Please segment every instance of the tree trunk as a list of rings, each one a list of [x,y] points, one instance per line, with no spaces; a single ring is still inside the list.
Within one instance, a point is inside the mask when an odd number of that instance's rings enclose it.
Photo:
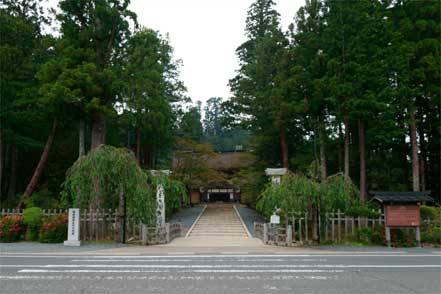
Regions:
[[[339,173],[342,173],[344,169],[343,164],[344,164],[343,160],[344,154],[344,141],[342,127],[341,123],[339,121],[338,126],[338,165],[338,169]]]
[[[360,200],[365,201],[367,197],[367,187],[366,166],[365,141],[365,128],[364,123],[362,120],[358,120],[359,145],[360,165]]]
[[[413,191],[420,191],[419,178],[419,168],[418,149],[416,125],[415,117],[415,113],[414,111],[410,113],[410,133],[411,149],[412,167],[413,187]]]
[[[2,186],[3,181],[3,177],[4,159],[4,148],[3,135],[3,131],[0,123],[0,195],[2,194],[3,188],[2,190],[3,184]]]
[[[426,142],[424,136],[424,131],[422,127],[421,128],[419,132],[420,144],[421,155],[420,162],[420,179],[421,191],[426,191],[426,169],[427,153],[427,149]]]
[[[8,196],[9,200],[14,198],[16,194],[17,178],[17,150],[16,145],[17,144],[13,143],[10,146],[10,176],[8,188]]]
[[[289,160],[288,147],[286,135],[286,130],[282,128],[280,131],[280,142],[282,157],[282,163],[283,167],[288,169],[289,167]]]
[[[93,150],[104,144],[105,144],[106,131],[106,127],[104,114],[100,113],[98,113],[94,115],[92,124],[91,145],[91,149]]]
[[[51,133],[49,135],[44,149],[39,162],[29,183],[23,195],[25,197],[30,197],[38,183],[45,166],[49,155],[49,153],[53,144],[54,137],[58,124],[57,119],[54,119]]]
[[[350,130],[349,119],[347,118],[346,117],[344,121],[345,129],[345,137],[344,156],[344,173],[346,178],[349,179],[350,175]]]
[[[138,162],[138,164],[140,164],[141,142],[141,129],[139,125],[138,125],[136,129],[136,158]]]
[[[319,131],[320,151],[320,173],[321,181],[322,183],[326,182],[327,178],[327,173],[326,152],[326,138],[325,127],[324,123],[321,118],[320,120],[319,127]]]
[[[85,155],[85,123],[83,118],[80,118],[79,125],[79,157]]]

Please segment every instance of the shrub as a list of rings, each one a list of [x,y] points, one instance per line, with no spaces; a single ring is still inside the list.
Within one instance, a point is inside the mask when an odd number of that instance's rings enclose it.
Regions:
[[[441,228],[439,227],[433,227],[428,230],[421,233],[421,241],[425,243],[437,244],[441,244]]]
[[[6,216],[1,219],[0,220],[0,241],[3,242],[15,242],[20,240],[23,235],[24,231],[24,228],[22,216],[16,215],[12,215],[10,216]]]
[[[63,214],[61,215],[51,216],[46,218],[43,222],[40,231],[40,235],[39,240],[43,243],[60,243],[67,239],[67,232],[68,214]]]
[[[34,241],[38,240],[39,235],[39,231],[41,226],[43,215],[43,211],[41,208],[37,207],[32,207],[24,210],[23,215],[23,222],[27,227],[26,235],[25,239],[27,240]]]
[[[372,208],[365,204],[359,204],[359,205],[348,208],[345,212],[346,215],[356,217],[361,216],[359,217],[378,218],[380,215],[380,213],[373,208]]]
[[[421,219],[424,220],[425,220],[429,219],[434,221],[438,220],[439,221],[441,217],[441,208],[439,207],[434,207],[423,205],[420,208],[421,215]]]
[[[382,231],[380,227],[376,227],[375,229],[369,228],[364,228],[358,229],[356,233],[357,235],[357,241],[365,243],[381,245],[384,243],[382,233]]]

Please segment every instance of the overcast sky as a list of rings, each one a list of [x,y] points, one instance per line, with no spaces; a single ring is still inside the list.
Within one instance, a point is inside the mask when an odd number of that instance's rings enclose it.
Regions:
[[[181,70],[181,78],[187,87],[189,96],[194,101],[200,100],[205,101],[211,97],[221,97],[225,99],[230,96],[228,81],[233,77],[238,67],[238,63],[235,53],[236,48],[245,41],[244,30],[247,11],[253,0],[132,0],[130,9],[138,15],[138,22],[142,25],[159,31],[164,35],[169,32],[171,43],[175,50],[174,54],[175,58],[184,60]],[[276,8],[281,15],[283,28],[287,29],[299,7],[304,4],[304,0],[274,0],[277,4]]]
[[[137,14],[139,24],[158,31],[164,36],[169,33],[170,41],[175,50],[174,57],[183,61],[183,66],[181,70],[181,78],[187,87],[188,95],[194,102],[198,100],[205,101],[212,97],[221,97],[225,99],[231,96],[227,82],[235,76],[235,72],[238,68],[238,62],[235,52],[236,48],[245,41],[244,29],[248,8],[255,0],[131,0],[130,9]],[[304,4],[305,0],[273,0],[277,3],[276,8],[281,15],[283,30],[287,29],[298,9]],[[59,0],[48,0],[47,6],[52,7],[57,6]]]

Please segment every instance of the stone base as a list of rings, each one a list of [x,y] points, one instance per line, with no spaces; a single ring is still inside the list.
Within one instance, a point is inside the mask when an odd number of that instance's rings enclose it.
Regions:
[[[82,242],[81,241],[71,240],[68,240],[64,241],[64,246],[81,246],[82,244]]]

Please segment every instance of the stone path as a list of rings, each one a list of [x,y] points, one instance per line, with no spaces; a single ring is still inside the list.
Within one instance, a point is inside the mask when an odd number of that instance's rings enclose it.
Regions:
[[[207,237],[219,237],[244,238],[249,238],[243,225],[236,212],[231,204],[221,204],[212,204],[208,205],[204,212],[189,234],[189,237],[196,237],[200,236]]]
[[[208,204],[204,212],[191,229],[185,238],[177,238],[169,245],[173,246],[192,247],[215,246],[262,246],[262,242],[258,239],[250,237],[244,224],[234,207],[232,203],[216,203],[214,204]]]

